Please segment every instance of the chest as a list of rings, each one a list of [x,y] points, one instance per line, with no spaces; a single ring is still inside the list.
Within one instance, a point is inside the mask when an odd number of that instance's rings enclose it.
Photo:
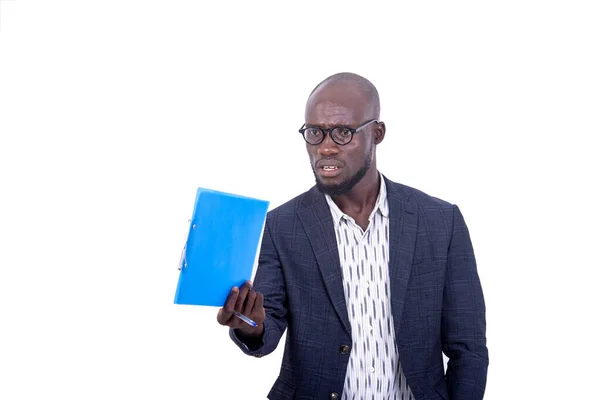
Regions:
[[[389,245],[389,226],[387,219],[379,217],[369,221],[365,230],[358,223],[351,219],[341,219],[335,230],[339,258],[346,295],[355,290],[362,292],[379,287],[383,288],[388,281]]]

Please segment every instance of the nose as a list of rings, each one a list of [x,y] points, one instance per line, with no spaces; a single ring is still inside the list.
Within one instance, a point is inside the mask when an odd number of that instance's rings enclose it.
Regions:
[[[330,134],[326,134],[324,139],[321,143],[318,148],[318,154],[324,157],[334,155],[339,153],[339,147],[332,139]]]

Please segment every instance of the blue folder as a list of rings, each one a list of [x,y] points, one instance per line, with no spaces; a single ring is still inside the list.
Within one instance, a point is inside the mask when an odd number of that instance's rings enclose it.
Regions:
[[[174,304],[214,306],[223,306],[232,286],[240,286],[247,280],[251,279],[269,205],[269,201],[203,188],[198,188],[187,237],[182,253],[179,266],[180,272]]]

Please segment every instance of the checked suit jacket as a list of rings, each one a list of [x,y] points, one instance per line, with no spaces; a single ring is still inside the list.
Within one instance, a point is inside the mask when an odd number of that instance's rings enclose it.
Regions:
[[[458,207],[412,188],[393,182],[384,176],[388,195],[389,213],[389,277],[391,293],[391,306],[400,360],[408,384],[417,400],[433,399],[472,400],[483,398],[486,384],[488,361],[484,299],[468,229]],[[273,352],[287,328],[284,353],[280,373],[267,397],[272,400],[313,399],[341,399],[349,357],[348,346],[352,350],[351,330],[343,287],[343,281],[332,217],[324,195],[315,187],[269,212],[266,220],[253,289],[263,294],[266,317],[261,343],[246,344],[230,329],[230,337],[246,354],[261,357]],[[449,359],[446,372],[443,363],[443,352]]]

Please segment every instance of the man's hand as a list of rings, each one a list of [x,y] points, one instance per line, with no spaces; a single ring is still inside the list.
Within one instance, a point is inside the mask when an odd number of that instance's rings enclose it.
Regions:
[[[219,309],[217,316],[217,321],[221,324],[237,330],[244,336],[251,338],[260,338],[263,332],[264,327],[263,325],[266,315],[263,305],[264,298],[262,294],[252,290],[252,282],[248,281],[243,284],[241,288],[233,287],[229,295],[223,308]],[[251,326],[234,315],[234,311],[244,315],[253,320],[258,325],[256,327]]]

